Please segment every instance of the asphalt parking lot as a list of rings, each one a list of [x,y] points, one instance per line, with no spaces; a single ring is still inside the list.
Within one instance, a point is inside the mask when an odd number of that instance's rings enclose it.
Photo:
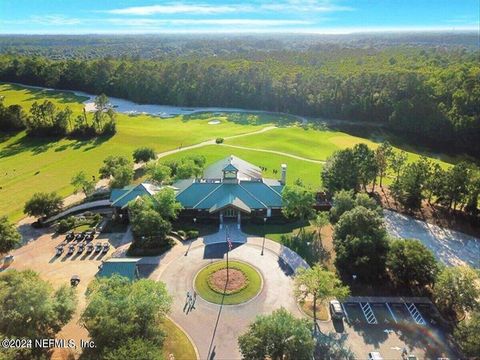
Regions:
[[[367,357],[369,352],[374,351],[380,352],[384,359],[400,359],[404,348],[408,354],[416,355],[419,359],[453,358],[460,358],[451,341],[443,321],[435,307],[428,300],[417,302],[411,302],[401,298],[369,298],[369,301],[347,301],[342,304],[345,314],[345,320],[332,320],[333,329],[337,334],[341,333],[347,336],[347,343],[358,358],[363,359]],[[331,331],[325,322],[319,326],[324,331]]]

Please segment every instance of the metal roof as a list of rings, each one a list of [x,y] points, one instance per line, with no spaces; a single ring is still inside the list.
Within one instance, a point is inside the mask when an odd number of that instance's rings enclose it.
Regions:
[[[128,205],[129,202],[139,197],[146,195],[152,195],[156,193],[160,188],[152,184],[146,183],[142,183],[138,185],[126,187],[122,189],[113,189],[111,193],[110,199],[112,206],[117,207],[123,208]]]
[[[222,159],[208,167],[204,171],[204,179],[219,179],[223,178],[223,171],[230,165],[234,168],[233,170],[238,170],[237,177],[242,180],[262,179],[262,172],[260,168],[237,157],[233,155],[229,156],[229,157]]]
[[[136,258],[113,258],[105,261],[101,266],[101,268],[97,274],[98,276],[105,277],[109,277],[115,274],[126,277],[131,280],[136,280],[139,276],[137,266],[137,264],[140,259]]]

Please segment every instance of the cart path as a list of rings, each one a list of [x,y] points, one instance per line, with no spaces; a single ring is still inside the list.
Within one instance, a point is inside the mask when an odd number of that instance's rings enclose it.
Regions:
[[[216,139],[211,139],[195,144],[166,151],[157,154],[157,159],[165,157],[179,152],[186,151],[206,146],[212,145],[216,145]],[[277,128],[277,126],[268,126],[259,130],[241,134],[225,137],[224,136],[224,140],[227,140],[254,135],[266,132]],[[142,167],[145,164],[135,164],[135,169]]]
[[[289,157],[300,160],[313,163],[320,164],[324,164],[327,162],[324,160],[317,160],[306,158],[289,153],[272,150],[258,148],[254,148],[242,146],[227,144],[221,144],[219,145],[223,146],[240,149],[245,150],[260,152],[270,153],[283,156]]]

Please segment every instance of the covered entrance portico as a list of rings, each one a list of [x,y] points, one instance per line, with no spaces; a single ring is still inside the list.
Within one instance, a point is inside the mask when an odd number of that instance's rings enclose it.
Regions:
[[[238,198],[233,199],[233,200],[223,204],[220,206],[215,205],[208,211],[212,214],[217,213],[219,214],[219,219],[220,229],[224,228],[223,227],[224,223],[229,222],[229,223],[236,222],[237,228],[240,229],[242,213],[249,214],[253,211],[245,203]]]

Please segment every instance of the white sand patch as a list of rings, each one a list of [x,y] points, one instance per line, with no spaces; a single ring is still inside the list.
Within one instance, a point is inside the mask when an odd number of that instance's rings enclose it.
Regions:
[[[207,123],[210,125],[217,125],[221,123],[221,121],[219,120],[212,120]]]
[[[110,103],[117,112],[134,115],[138,115],[145,114],[162,118],[168,118],[180,115],[186,115],[204,112],[209,113],[213,113],[214,116],[218,116],[224,113],[239,113],[262,114],[282,114],[280,113],[274,113],[267,111],[234,108],[212,107],[182,107],[165,105],[139,104],[131,101],[113,97],[109,97]],[[90,94],[80,91],[57,89],[26,85],[19,83],[10,83],[28,88],[40,89],[45,90],[70,92],[78,96],[88,97],[83,103],[87,112],[95,111],[94,99],[96,95]],[[304,123],[308,122],[304,117],[293,115],[300,119]]]
[[[423,244],[429,248],[440,261],[447,265],[454,266],[467,264],[476,268],[480,268],[480,239],[460,232],[440,227],[436,225],[430,224],[393,211],[384,210],[384,214],[387,230],[391,236],[401,238],[411,238],[420,240]]]

